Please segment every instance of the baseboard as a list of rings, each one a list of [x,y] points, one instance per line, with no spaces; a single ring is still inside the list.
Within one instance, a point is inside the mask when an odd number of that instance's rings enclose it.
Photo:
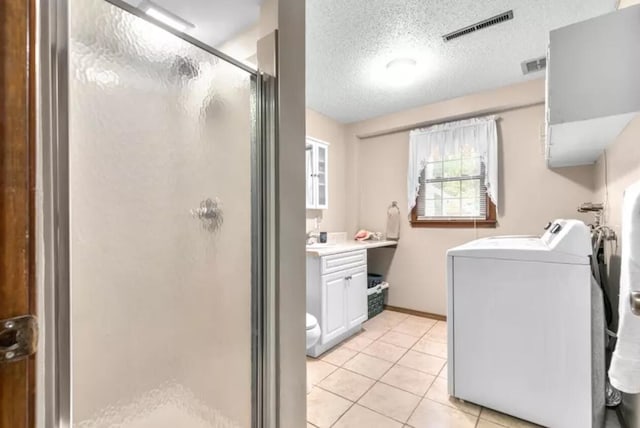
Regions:
[[[448,317],[441,315],[425,312],[393,306],[385,305],[383,309],[387,310],[403,313],[421,317],[432,319],[440,321],[446,321]]]

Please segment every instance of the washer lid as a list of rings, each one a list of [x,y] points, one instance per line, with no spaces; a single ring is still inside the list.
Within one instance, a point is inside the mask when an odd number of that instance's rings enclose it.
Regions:
[[[306,330],[308,330],[312,329],[317,326],[317,322],[316,318],[312,315],[308,313],[306,313]]]
[[[588,227],[582,222],[575,220],[555,220],[542,237],[530,236],[502,236],[492,237],[476,240],[451,249],[447,252],[447,256],[459,256],[479,258],[490,258],[512,260],[521,260],[554,263],[575,264],[586,265],[590,264],[591,246],[590,232]]]

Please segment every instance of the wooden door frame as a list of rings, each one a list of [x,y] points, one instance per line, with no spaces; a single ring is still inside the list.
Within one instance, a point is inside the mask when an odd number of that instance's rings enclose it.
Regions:
[[[36,184],[36,0],[1,0],[0,5],[0,95],[0,188],[0,319],[29,314],[36,314],[35,218],[36,214],[35,190]],[[0,428],[34,428],[35,424],[36,357],[33,355],[27,359],[9,363],[0,364]]]

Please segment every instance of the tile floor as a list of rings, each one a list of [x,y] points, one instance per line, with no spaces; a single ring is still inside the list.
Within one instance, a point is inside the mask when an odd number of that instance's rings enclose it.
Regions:
[[[366,428],[394,428],[398,427],[427,428],[475,428],[534,427],[535,425],[479,406],[449,397],[447,393],[447,370],[446,366],[447,344],[447,323],[390,311],[385,311],[364,324],[362,332],[317,359],[307,358],[307,427]]]

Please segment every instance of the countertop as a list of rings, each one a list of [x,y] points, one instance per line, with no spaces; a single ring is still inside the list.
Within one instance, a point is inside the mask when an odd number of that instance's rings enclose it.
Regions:
[[[316,244],[306,247],[306,254],[312,256],[317,256],[319,257],[329,255],[342,253],[364,249],[378,248],[383,247],[396,247],[399,241],[392,241],[386,240],[382,241],[368,240],[366,241],[350,241],[333,244]]]

